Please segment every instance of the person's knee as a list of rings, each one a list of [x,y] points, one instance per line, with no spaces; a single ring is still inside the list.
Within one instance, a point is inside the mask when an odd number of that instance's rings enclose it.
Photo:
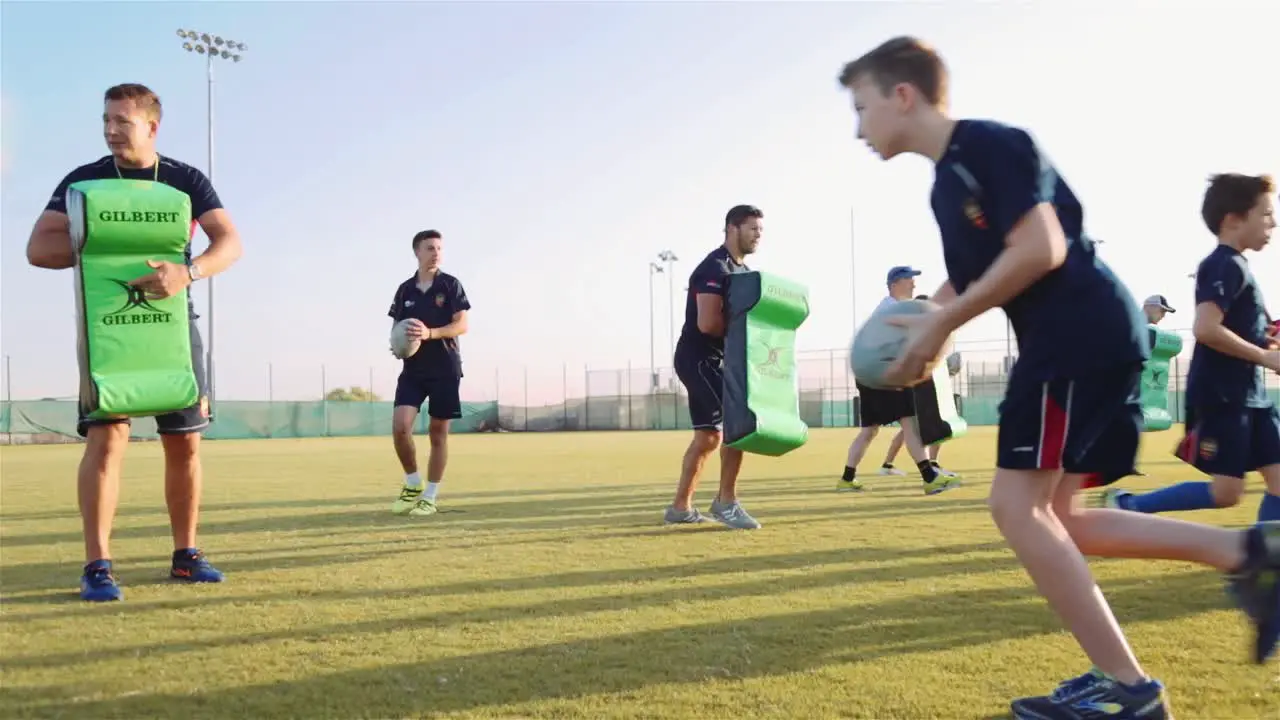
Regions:
[[[167,461],[189,462],[198,456],[201,437],[199,433],[172,433],[160,435],[162,447]]]
[[[129,427],[127,423],[113,423],[89,426],[86,431],[86,442],[84,452],[84,459],[89,466],[101,469],[111,462],[120,458],[127,448],[129,441]]]
[[[699,429],[694,431],[694,435],[691,447],[700,454],[705,455],[709,455],[721,446],[721,434],[719,430],[705,429]]]
[[[1014,523],[1030,518],[1039,510],[1048,510],[1050,502],[1050,471],[1021,471],[998,469],[987,498],[988,508],[996,525],[1002,528]]]
[[[1263,478],[1267,493],[1274,495],[1280,496],[1280,464],[1273,464],[1262,467],[1259,471]]]
[[[395,440],[402,440],[411,438],[416,420],[416,414],[409,409],[403,408],[397,408],[393,414],[392,432]]]
[[[1234,507],[1240,503],[1244,494],[1245,482],[1243,478],[1237,478],[1221,476],[1214,476],[1211,483],[1211,490],[1215,507],[1220,508]]]
[[[433,447],[444,446],[447,442],[449,431],[450,421],[447,419],[431,418],[429,423],[428,432],[429,441]]]

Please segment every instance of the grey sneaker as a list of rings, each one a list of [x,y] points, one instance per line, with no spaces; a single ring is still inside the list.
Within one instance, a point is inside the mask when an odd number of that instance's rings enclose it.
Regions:
[[[738,502],[726,503],[714,500],[710,508],[710,513],[714,519],[733,529],[760,529],[762,525],[747,513]]]
[[[708,518],[701,514],[695,507],[688,510],[678,510],[670,505],[666,510],[664,516],[664,523],[669,525],[676,524],[696,524],[708,522]]]

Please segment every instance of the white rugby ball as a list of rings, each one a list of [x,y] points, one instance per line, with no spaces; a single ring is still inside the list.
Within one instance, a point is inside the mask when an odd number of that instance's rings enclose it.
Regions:
[[[858,382],[872,389],[899,389],[886,383],[884,377],[887,370],[900,356],[909,337],[908,329],[887,323],[889,317],[921,314],[936,310],[938,306],[934,302],[923,300],[906,300],[886,306],[876,312],[856,331],[849,353],[851,371]],[[951,344],[950,339],[930,366],[925,369],[930,374],[940,358],[944,356]]]
[[[394,324],[390,336],[390,347],[393,355],[402,360],[411,357],[420,349],[421,339],[417,337],[410,338],[407,334],[408,327],[416,321],[412,319],[404,319]]]

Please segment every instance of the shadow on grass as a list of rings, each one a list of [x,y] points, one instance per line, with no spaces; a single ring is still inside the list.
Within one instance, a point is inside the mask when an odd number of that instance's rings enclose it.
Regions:
[[[650,492],[620,491],[617,500],[612,501],[593,495],[531,500],[515,497],[509,500],[482,502],[468,501],[463,493],[442,503],[442,510],[462,511],[429,520],[494,530],[570,529],[609,524],[643,527],[660,522],[661,514],[669,501],[669,492],[642,485]],[[270,502],[261,505],[245,504],[254,509],[270,510],[284,507],[304,509],[332,507],[344,503],[347,509],[321,512],[258,515],[233,519],[222,519],[216,516],[201,523],[200,530],[203,536],[252,532],[284,532],[330,530],[348,528],[363,531],[410,525],[414,519],[391,515],[388,510],[390,498],[373,499],[363,498],[350,505],[347,500],[285,501],[298,504],[280,505]],[[7,548],[81,542],[80,530],[52,532],[15,532],[3,535],[0,540]],[[120,527],[113,531],[113,539],[155,538],[169,536],[168,522]],[[869,494],[870,503],[857,504],[845,502],[805,512],[809,516],[877,511],[890,506]],[[925,513],[940,506],[954,508],[977,501],[951,501],[944,497],[928,498],[920,494],[914,507]],[[767,494],[757,502],[763,506],[768,500]],[[812,497],[810,493],[798,491],[797,496]],[[415,521],[412,526],[425,526],[423,521]],[[206,506],[203,510],[210,513],[214,508]],[[881,491],[881,499],[889,494]]]
[[[5,599],[5,604],[75,603],[78,608],[59,610],[55,615],[47,613],[15,613],[8,609],[0,616],[0,623],[17,623],[36,618],[64,618],[108,612],[118,615],[226,604],[284,602],[308,599],[326,601],[370,598],[418,598],[428,595],[434,598],[460,595],[532,591],[560,588],[701,578],[724,574],[739,574],[761,571],[807,569],[835,563],[864,563],[879,564],[878,572],[887,572],[884,563],[943,554],[951,556],[976,552],[1005,552],[1004,544],[992,542],[927,548],[877,548],[871,558],[860,549],[841,549],[728,558],[655,567],[584,571],[463,582],[395,590],[327,589],[304,593],[266,593],[242,596],[190,597],[114,604],[104,607],[80,602],[75,591],[29,595]],[[378,557],[404,555],[403,548],[362,553],[309,556],[282,556],[279,566],[256,557],[254,562],[247,561],[244,570],[259,570],[282,566],[296,557],[297,563],[289,566],[320,566],[337,562],[355,562]],[[155,563],[155,577],[164,578],[168,566]],[[54,565],[34,565],[25,567],[51,569]],[[182,586],[175,584],[175,592],[182,592]],[[236,566],[218,563],[229,570]],[[228,582],[234,582],[234,575],[229,575]]]
[[[943,605],[935,595],[921,595],[830,610],[780,613],[768,616],[557,642],[550,634],[543,645],[330,673],[293,680],[185,695],[139,694],[96,702],[73,700],[84,690],[73,683],[0,692],[6,704],[35,713],[82,717],[142,717],[164,714],[181,705],[183,717],[370,716],[389,717],[508,708],[541,701],[567,700],[606,693],[635,693],[657,684],[686,685],[712,679],[739,679],[778,676],[834,665],[873,662],[882,658],[970,646],[1060,632],[1056,623],[1030,587],[951,592]],[[1147,578],[1132,578],[1110,584],[1107,591],[1119,616],[1130,622],[1168,621],[1223,606],[1217,575],[1203,571]],[[615,597],[544,603],[522,608],[496,608],[260,635],[218,641],[229,645],[309,634],[395,633],[411,626],[484,622],[512,615],[541,617],[614,609],[632,604],[662,605],[691,591],[682,589]],[[746,583],[701,591],[707,595],[769,594],[778,588]],[[858,569],[796,579],[814,586],[857,581]],[[974,708],[976,715],[1002,711],[1009,697],[1045,689],[1009,687],[987,708]],[[896,569],[944,572],[943,562]],[[80,658],[50,656],[33,660],[53,666]],[[178,649],[199,651],[208,644],[186,643]],[[1006,559],[984,563],[988,570],[1012,562]],[[144,651],[173,652],[166,645]],[[949,572],[965,572],[963,562]]]

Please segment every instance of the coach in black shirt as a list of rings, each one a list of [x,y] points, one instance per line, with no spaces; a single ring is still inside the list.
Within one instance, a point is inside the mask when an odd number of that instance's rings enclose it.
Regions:
[[[730,209],[724,219],[724,241],[703,259],[691,274],[686,300],[685,321],[674,353],[674,370],[686,389],[694,436],[683,458],[680,478],[673,503],[664,511],[665,524],[699,524],[709,519],[691,504],[702,466],[719,446],[721,466],[719,491],[710,507],[711,518],[733,529],[758,529],[761,524],[743,509],[736,496],[736,485],[743,457],[743,451],[721,445],[724,344],[727,315],[724,300],[731,276],[749,271],[744,257],[755,252],[763,232],[763,212],[754,206],[740,204]]]
[[[155,144],[163,110],[158,96],[141,84],[123,84],[107,89],[104,98],[104,135],[111,155],[73,170],[60,182],[32,231],[26,253],[31,265],[56,270],[72,268],[75,263],[65,199],[68,186],[79,181],[114,178],[160,182],[186,193],[191,198],[192,216],[210,240],[206,252],[192,260],[190,244],[186,245],[185,264],[151,261],[154,271],[132,282],[153,299],[176,295],[195,281],[221,273],[237,261],[241,254],[240,237],[207,177],[192,166],[157,154]],[[165,457],[165,491],[175,548],[170,577],[191,582],[219,582],[224,575],[210,565],[195,543],[201,485],[200,434],[209,424],[208,399],[202,345],[195,322],[190,325],[194,368],[202,395],[196,406],[155,418]],[[129,421],[79,419],[78,432],[86,438],[84,457],[79,469],[78,488],[87,562],[81,582],[81,598],[90,601],[120,600],[122,595],[114,576],[108,544],[118,499],[118,488],[122,460],[129,438]]]
[[[461,417],[460,382],[462,375],[459,337],[467,332],[467,313],[471,306],[459,279],[440,270],[443,240],[439,231],[427,230],[415,234],[411,245],[418,262],[418,271],[397,288],[388,315],[394,324],[411,318],[408,334],[422,341],[417,352],[403,361],[403,369],[398,379],[393,409],[393,442],[405,474],[404,485],[392,508],[393,513],[420,516],[435,514],[438,489],[447,463],[447,440],[450,421]],[[424,402],[428,402],[430,452],[426,486],[418,473],[413,429]]]

